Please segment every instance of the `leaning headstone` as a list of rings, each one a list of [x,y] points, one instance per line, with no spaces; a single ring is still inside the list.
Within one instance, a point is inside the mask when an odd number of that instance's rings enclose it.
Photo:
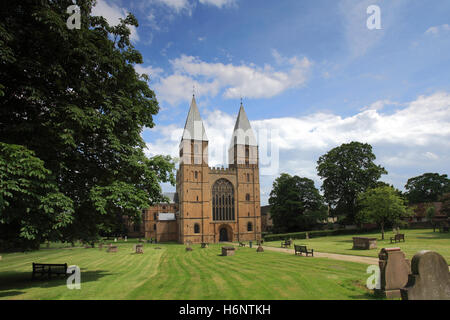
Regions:
[[[127,236],[125,236],[124,239],[125,242],[127,242]]]
[[[400,288],[404,288],[408,281],[408,276],[410,273],[410,262],[406,259],[405,255],[400,248],[382,248],[379,254],[379,262],[381,281],[381,288],[378,290],[387,298],[401,298]]]
[[[115,237],[114,242],[117,242],[117,238],[116,239]]]
[[[264,250],[262,246],[258,246],[256,253],[257,251],[257,253],[264,252]]]
[[[412,273],[409,277],[406,287],[401,289],[401,296],[403,300],[450,300],[450,275],[448,265],[445,259],[438,253],[431,251],[421,251],[413,257],[411,264],[411,269]]]

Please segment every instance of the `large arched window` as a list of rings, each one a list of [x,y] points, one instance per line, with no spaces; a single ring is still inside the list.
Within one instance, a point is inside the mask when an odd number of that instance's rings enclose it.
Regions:
[[[230,221],[235,220],[234,192],[234,188],[230,181],[224,179],[220,179],[215,182],[212,188],[212,207],[213,221]]]

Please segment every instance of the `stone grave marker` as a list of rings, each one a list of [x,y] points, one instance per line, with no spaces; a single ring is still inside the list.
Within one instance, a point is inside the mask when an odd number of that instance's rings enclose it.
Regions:
[[[234,247],[222,247],[222,256],[233,256],[235,253],[236,248]]]
[[[262,246],[258,246],[256,253],[257,251],[257,253],[264,252],[264,250]]]
[[[143,254],[144,253],[143,250],[143,245],[141,244],[137,245],[135,245],[135,253],[139,254]]]
[[[401,289],[401,296],[403,300],[450,300],[450,276],[448,264],[444,258],[436,252],[424,250],[426,251],[421,251],[414,256],[411,262],[411,272],[406,287]]]
[[[408,259],[406,259],[405,255],[400,248],[382,248],[379,254],[379,262],[381,281],[381,288],[379,291],[388,298],[400,298],[401,296],[400,289],[406,285],[408,281],[408,276],[410,273],[410,263]]]
[[[353,237],[353,249],[368,250],[377,248],[377,243],[376,238],[360,237]]]

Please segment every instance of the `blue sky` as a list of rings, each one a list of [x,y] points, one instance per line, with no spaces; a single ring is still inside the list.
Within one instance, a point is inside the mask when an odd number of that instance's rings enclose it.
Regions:
[[[268,161],[261,169],[261,196],[263,205],[267,203],[273,180],[282,172],[313,178],[318,188],[322,184],[315,171],[318,156],[343,143],[353,141],[369,142],[373,147],[379,163],[390,173],[381,179],[403,189],[408,178],[427,172],[449,173],[450,154],[450,2],[446,0],[427,1],[417,0],[362,1],[298,0],[259,1],[255,0],[99,0],[93,14],[105,16],[112,25],[128,12],[133,12],[141,24],[132,34],[134,45],[143,54],[144,64],[135,67],[136,71],[150,75],[150,87],[155,90],[161,109],[156,119],[156,128],[144,130],[143,136],[148,146],[147,155],[164,154],[176,155],[194,84],[197,100],[206,128],[210,146],[210,165],[226,163],[226,151],[242,96],[247,114],[261,144],[260,151]],[[380,6],[381,29],[369,30],[366,21],[371,15],[366,12],[370,5]],[[169,186],[163,186],[167,190],[174,190]]]

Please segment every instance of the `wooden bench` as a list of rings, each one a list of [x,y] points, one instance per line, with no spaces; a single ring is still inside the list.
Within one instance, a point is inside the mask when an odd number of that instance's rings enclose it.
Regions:
[[[33,272],[32,273],[32,279],[35,279],[37,274],[43,276],[47,275],[50,279],[52,274],[59,275],[67,275],[67,264],[50,264],[32,263]]]
[[[404,243],[405,241],[405,239],[404,234],[395,234],[394,237],[390,237],[390,241],[391,243],[393,242],[397,243],[395,242],[400,242],[402,239]]]
[[[284,248],[290,247],[288,248],[290,248],[292,244],[291,241],[292,240],[285,240],[285,241],[281,243],[281,247]]]
[[[245,243],[241,242],[239,242],[239,247],[244,247],[247,245]]]
[[[298,254],[302,256],[303,253],[307,254],[306,255],[307,257],[310,253],[312,257],[313,255],[314,250],[312,248],[309,252],[306,245],[294,245],[295,253],[296,256]]]

